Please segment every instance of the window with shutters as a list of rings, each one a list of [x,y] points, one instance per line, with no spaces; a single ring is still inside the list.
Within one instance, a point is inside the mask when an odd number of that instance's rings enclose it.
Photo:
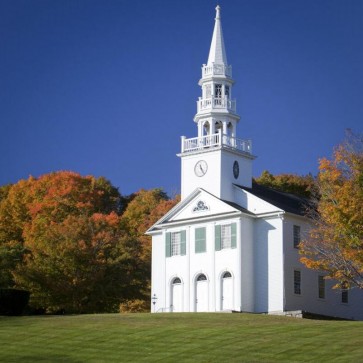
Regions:
[[[200,227],[202,228],[196,228],[195,231],[195,253],[201,253],[206,252],[206,228],[204,227]]]
[[[237,232],[236,234],[237,227],[236,223],[232,223],[230,224],[220,225],[216,225],[215,228],[215,249],[216,251],[224,249],[236,248],[237,242]]]
[[[298,248],[299,245],[301,240],[300,227],[301,226],[294,225],[293,228],[293,242],[294,248]]]
[[[181,236],[180,232],[176,232],[171,234],[171,256],[180,255],[181,253]]]
[[[165,247],[166,257],[169,257],[181,255],[186,255],[186,232],[187,231],[183,230],[182,231],[174,232],[167,232],[165,236]]]

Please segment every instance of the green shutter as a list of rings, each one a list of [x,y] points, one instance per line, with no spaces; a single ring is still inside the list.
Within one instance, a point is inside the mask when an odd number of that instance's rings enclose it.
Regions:
[[[237,228],[236,223],[232,223],[231,226],[231,248],[236,248],[237,244]]]
[[[204,227],[200,228],[196,228],[195,231],[195,253],[199,253],[206,252],[206,228]]]
[[[181,247],[180,252],[181,250],[181,255],[186,255],[186,232],[187,231],[183,230],[180,232],[181,236]]]
[[[221,249],[221,226],[219,225],[215,225],[215,249],[216,251],[220,251]]]
[[[168,232],[167,231],[165,241],[165,245],[166,257],[171,257],[171,234],[172,233]]]

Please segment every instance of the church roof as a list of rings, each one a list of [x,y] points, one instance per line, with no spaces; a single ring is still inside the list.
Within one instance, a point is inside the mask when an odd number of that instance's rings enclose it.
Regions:
[[[216,8],[216,13],[215,24],[212,39],[208,60],[208,65],[213,64],[211,63],[228,65],[227,60],[225,49],[222,29],[221,22],[220,12],[220,8],[218,5]]]
[[[236,203],[225,200],[221,200],[225,203],[245,214],[247,214],[252,216],[255,214],[249,211],[245,208]]]
[[[252,188],[236,185],[238,187],[275,206],[285,211],[285,212],[303,216],[305,216],[307,208],[309,205],[308,199],[289,193],[284,192],[261,185],[254,182],[252,184]]]

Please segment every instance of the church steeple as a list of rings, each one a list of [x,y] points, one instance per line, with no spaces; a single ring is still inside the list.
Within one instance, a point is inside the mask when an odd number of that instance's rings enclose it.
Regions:
[[[208,65],[215,64],[221,64],[228,65],[225,49],[222,28],[221,24],[220,9],[219,4],[216,8],[216,14],[215,23],[212,40],[208,60]]]
[[[234,184],[252,187],[252,162],[254,158],[251,148],[251,141],[237,138],[236,128],[240,118],[236,111],[236,102],[232,97],[232,90],[234,83],[232,76],[232,67],[228,65],[221,23],[221,9],[217,5],[214,29],[207,64],[202,65],[202,76],[198,83],[202,91],[197,103],[197,111],[194,120],[198,128],[198,136],[193,138],[182,137],[180,158],[182,163],[181,199],[185,198],[197,188],[202,188],[219,198],[226,200],[234,201]]]
[[[236,113],[236,101],[232,99],[232,87],[234,83],[232,76],[232,67],[228,65],[223,36],[221,21],[221,14],[220,7],[217,5],[214,29],[207,64],[203,64],[202,69],[202,77],[198,84],[202,87],[202,94],[197,103],[197,113],[193,119],[198,125],[198,137],[215,134],[221,130],[222,134],[236,137],[236,126],[240,118]]]

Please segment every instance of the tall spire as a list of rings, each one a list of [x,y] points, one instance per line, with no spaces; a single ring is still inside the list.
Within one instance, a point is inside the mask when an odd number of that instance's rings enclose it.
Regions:
[[[215,23],[212,40],[208,60],[208,65],[213,64],[211,63],[228,65],[227,60],[224,43],[221,23],[220,10],[219,4],[216,8],[216,14]]]

